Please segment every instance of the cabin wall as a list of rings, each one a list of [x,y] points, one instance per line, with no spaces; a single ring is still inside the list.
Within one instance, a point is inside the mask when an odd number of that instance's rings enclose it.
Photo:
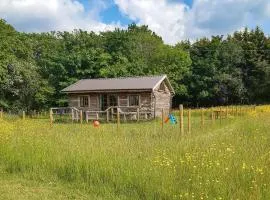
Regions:
[[[79,99],[77,94],[69,94],[68,97],[68,103],[69,107],[74,107],[78,108],[79,106]]]
[[[86,110],[97,111],[101,110],[100,99],[100,95],[102,94],[96,93],[84,93],[82,94],[69,94],[68,97],[69,107],[75,107],[82,110]],[[154,111],[154,104],[153,97],[151,92],[123,92],[119,93],[106,93],[109,94],[115,94],[117,97],[118,106],[127,107],[129,107],[129,96],[134,95],[139,95],[139,107],[140,105],[142,111]],[[80,96],[88,96],[89,107],[80,107]]]
[[[140,111],[143,112],[151,112],[153,117],[160,117],[162,114],[162,107],[167,114],[170,110],[172,105],[172,95],[166,84],[164,84],[160,87],[159,85],[153,92],[129,92],[113,93],[109,93],[117,95],[117,101],[119,106],[125,107],[129,106],[129,96],[132,95],[139,95]],[[101,94],[97,93],[92,93],[84,94],[86,93],[82,94],[69,94],[69,98],[68,99],[70,108],[71,107],[75,107],[81,110],[86,111],[101,111],[100,98]],[[87,107],[80,107],[80,96],[88,96],[89,106]],[[125,110],[124,108],[123,111]]]
[[[165,113],[169,113],[171,109],[172,105],[172,98],[173,96],[168,88],[168,87],[165,82],[163,82],[154,90],[155,102],[155,115],[156,117],[160,117],[162,114],[162,110],[163,108]]]
[[[87,94],[83,93],[85,94],[69,94],[68,97],[68,101],[69,107],[76,107],[78,109],[85,111],[90,110],[95,111],[99,111],[99,95],[97,94]],[[87,107],[80,107],[80,98],[81,96],[85,96],[88,97],[89,106]]]

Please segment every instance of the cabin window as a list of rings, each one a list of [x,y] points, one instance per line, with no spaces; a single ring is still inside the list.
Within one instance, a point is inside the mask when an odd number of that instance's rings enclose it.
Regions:
[[[128,95],[124,94],[120,94],[122,95],[119,95],[119,106],[123,106],[124,107],[128,106]]]
[[[80,99],[80,107],[88,107],[89,105],[89,101],[88,96],[81,96]]]
[[[139,95],[132,95],[130,96],[129,97],[129,106],[139,106]]]

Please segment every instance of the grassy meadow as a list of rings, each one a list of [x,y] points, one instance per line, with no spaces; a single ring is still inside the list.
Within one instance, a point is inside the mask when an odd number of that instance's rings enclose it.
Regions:
[[[265,106],[257,107],[255,111],[251,109],[240,116],[229,115],[228,119],[212,122],[210,116],[209,111],[205,113],[205,126],[200,128],[200,111],[192,110],[192,133],[186,134],[187,123],[185,118],[185,134],[180,136],[179,125],[165,124],[163,133],[161,127],[161,121],[121,124],[118,132],[115,124],[101,124],[100,128],[95,128],[90,124],[55,124],[51,128],[48,119],[29,119],[9,118],[5,116],[0,122],[0,199],[120,199],[161,199],[165,200],[184,199],[270,199],[270,173],[268,169],[270,165],[270,106]]]

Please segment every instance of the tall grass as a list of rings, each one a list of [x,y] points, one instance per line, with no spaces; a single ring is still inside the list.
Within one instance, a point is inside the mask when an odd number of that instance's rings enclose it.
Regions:
[[[213,125],[208,116],[204,130],[200,127],[199,114],[194,115],[192,128],[192,133],[180,136],[179,125],[166,124],[162,134],[160,121],[132,124],[121,124],[119,132],[114,124],[102,124],[100,128],[95,128],[90,125],[68,124],[55,124],[51,129],[47,120],[1,120],[0,139],[0,166],[1,174],[14,175],[39,182],[61,182],[79,190],[87,195],[90,194],[96,198],[105,199],[270,199],[270,175],[268,169],[270,162],[270,143],[269,124],[270,116],[269,112],[263,112],[267,108],[258,108],[256,113],[250,112],[247,116],[237,117],[231,117],[220,124],[218,120]]]

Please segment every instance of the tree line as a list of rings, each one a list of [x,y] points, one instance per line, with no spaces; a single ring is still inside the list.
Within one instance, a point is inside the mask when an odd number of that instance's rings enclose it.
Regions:
[[[30,33],[18,32],[4,20],[0,20],[0,107],[11,110],[32,109],[40,110],[55,106],[67,106],[66,96],[59,91],[80,79],[89,78],[135,76],[162,74],[167,74],[176,92],[174,100],[174,105],[181,103],[191,106],[204,106],[238,104],[257,104],[270,102],[270,38],[258,27],[252,30],[245,29],[226,36],[213,36],[209,38],[202,38],[195,41],[181,41],[175,45],[166,45],[161,38],[145,26],[129,25],[126,30],[116,29],[112,31],[102,32],[98,34],[81,30],[75,30],[71,32]]]

